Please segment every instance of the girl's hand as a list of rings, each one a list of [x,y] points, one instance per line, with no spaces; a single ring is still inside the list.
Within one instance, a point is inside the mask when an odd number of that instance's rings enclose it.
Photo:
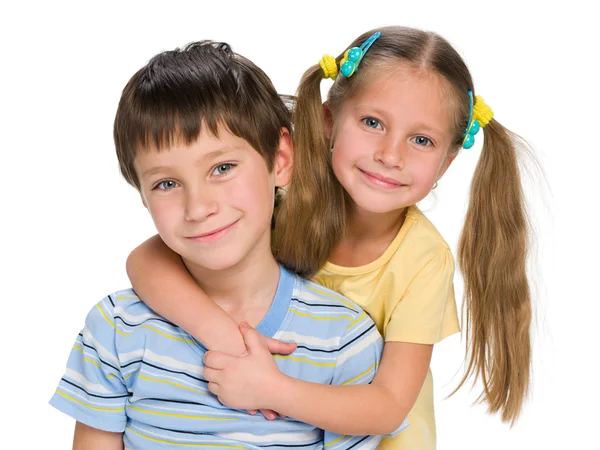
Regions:
[[[252,410],[247,410],[247,412],[251,415],[255,415],[260,411],[266,419],[270,421],[273,420],[278,417],[283,418],[287,417],[278,413],[272,410],[264,409],[262,409],[258,410],[254,409]]]
[[[277,394],[279,385],[283,377],[272,357],[272,353],[287,354],[292,353],[297,345],[266,338],[245,323],[241,323],[239,328],[246,343],[247,351],[244,355],[237,357],[214,351],[207,352],[204,357],[205,368],[204,377],[209,382],[208,387],[210,391],[218,397],[220,402],[232,408],[239,409],[253,410],[260,409],[267,419],[272,420],[276,417],[276,412],[268,410],[273,396]]]

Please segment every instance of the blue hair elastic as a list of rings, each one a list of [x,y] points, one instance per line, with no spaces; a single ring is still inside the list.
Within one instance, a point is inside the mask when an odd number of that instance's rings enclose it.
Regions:
[[[340,71],[342,75],[348,78],[354,74],[358,70],[358,66],[362,59],[373,43],[377,39],[381,36],[381,32],[376,32],[368,38],[360,47],[354,47],[346,51],[344,57],[340,63]]]
[[[468,91],[469,99],[469,103],[470,107],[469,116],[467,127],[463,136],[464,138],[462,146],[466,149],[470,149],[474,144],[474,139],[475,135],[480,131],[481,126],[478,120],[473,120],[473,115],[474,103],[473,94],[471,90]]]

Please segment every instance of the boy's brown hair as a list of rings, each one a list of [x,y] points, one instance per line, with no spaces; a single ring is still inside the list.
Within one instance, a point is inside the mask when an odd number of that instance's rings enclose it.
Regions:
[[[123,91],[118,107],[114,124],[114,139],[121,172],[128,182],[139,190],[140,186],[134,167],[134,161],[138,151],[165,150],[178,141],[191,144],[198,139],[204,125],[216,137],[219,125],[223,125],[234,135],[244,139],[263,156],[269,170],[273,168],[282,128],[292,131],[290,113],[266,74],[249,60],[233,52],[228,44],[209,41],[199,41],[171,51],[166,51],[155,56],[129,80]]]

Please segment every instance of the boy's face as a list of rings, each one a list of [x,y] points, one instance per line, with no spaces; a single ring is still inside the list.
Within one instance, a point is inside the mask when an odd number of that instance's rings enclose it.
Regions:
[[[272,171],[268,170],[265,160],[247,141],[232,134],[224,127],[219,127],[218,138],[207,132],[205,126],[198,140],[189,146],[184,143],[159,152],[155,150],[137,152],[135,168],[140,181],[141,196],[163,241],[174,251],[181,255],[192,274],[194,269],[220,271],[235,267],[251,258],[253,263],[260,263],[263,257],[272,257],[270,245],[270,228],[274,202],[274,189],[288,184],[291,175],[292,153],[291,140],[287,131],[283,131],[279,150]]]

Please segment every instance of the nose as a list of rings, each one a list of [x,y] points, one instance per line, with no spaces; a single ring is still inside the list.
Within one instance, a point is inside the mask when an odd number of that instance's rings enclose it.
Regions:
[[[206,186],[201,189],[188,189],[185,193],[185,220],[192,222],[192,221],[201,222],[206,220],[211,216],[217,213],[219,204],[215,196],[211,194],[210,189]]]
[[[374,154],[374,159],[388,168],[393,168],[401,170],[405,167],[407,155],[407,147],[403,138],[394,138],[390,137],[389,139],[382,140],[379,147]]]

